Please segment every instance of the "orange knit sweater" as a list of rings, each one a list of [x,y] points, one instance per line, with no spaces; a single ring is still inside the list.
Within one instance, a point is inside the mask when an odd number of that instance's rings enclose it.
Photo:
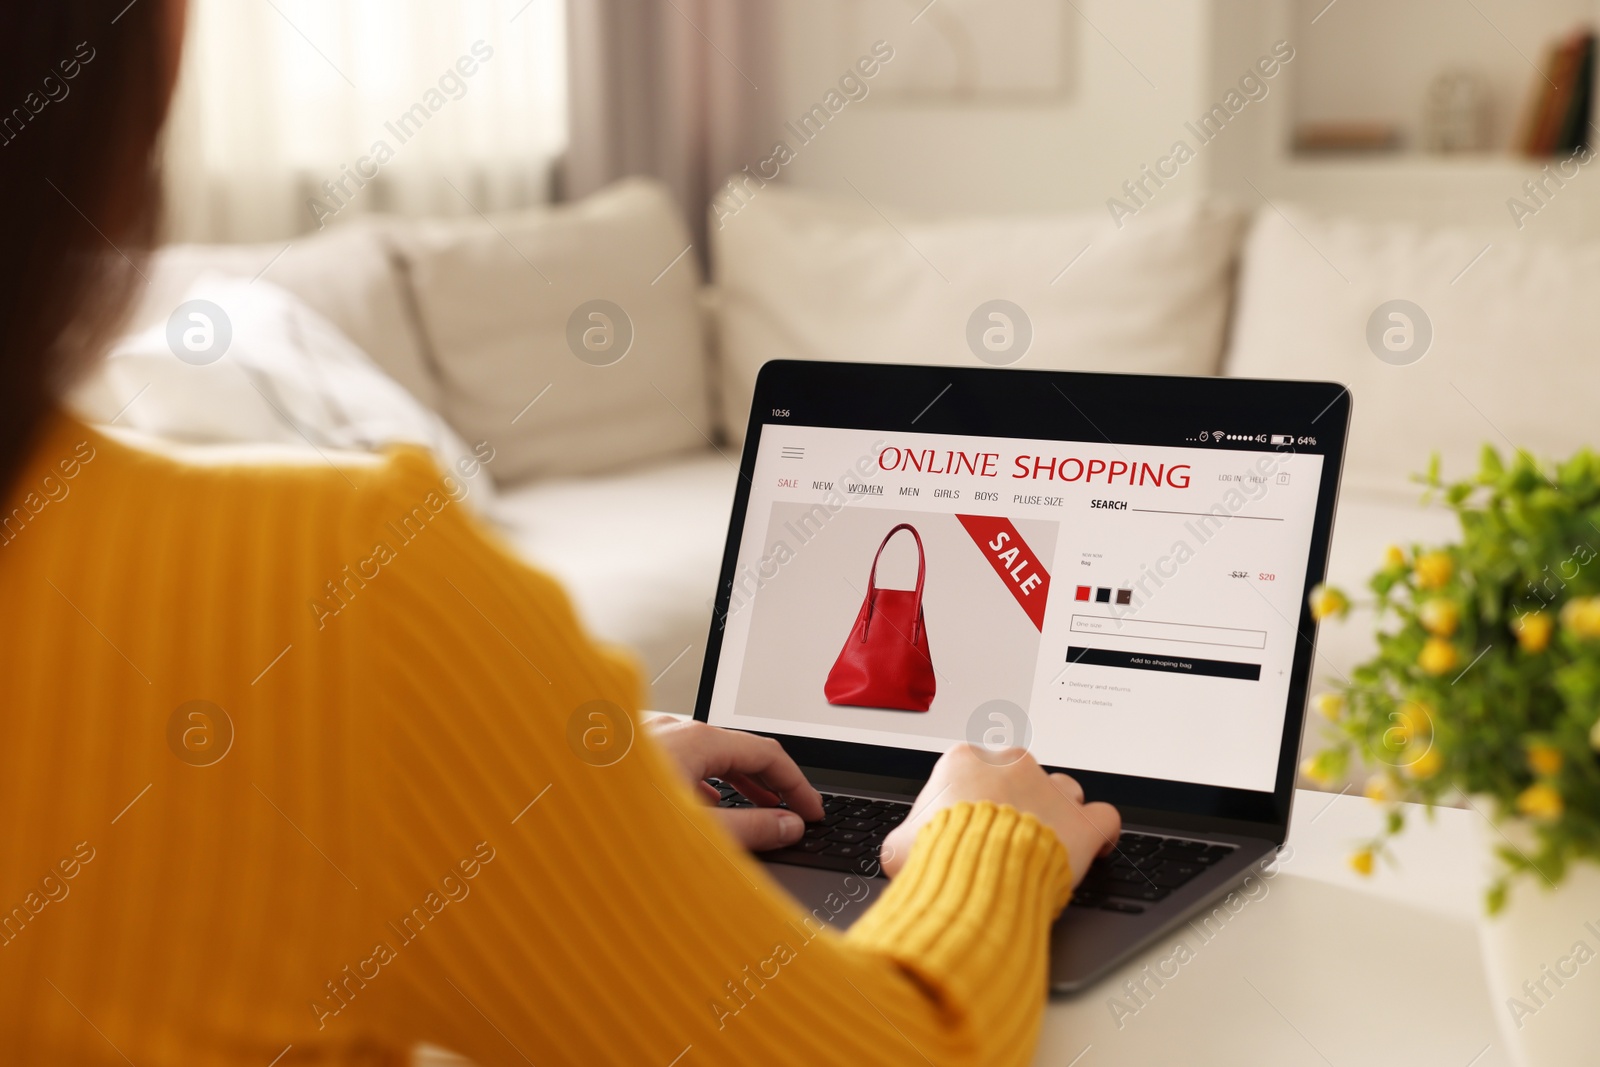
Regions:
[[[517,561],[446,494],[425,454],[401,448],[375,464],[210,468],[140,451],[59,416],[10,492],[0,530],[0,1064],[184,1065],[401,1064],[418,1041],[450,1047],[483,1064],[1007,1064],[1029,1059],[1045,999],[1046,931],[1070,892],[1066,852],[1046,827],[1006,806],[958,804],[923,829],[904,872],[891,884],[863,881],[862,918],[842,937],[799,910],[720,828],[644,735],[612,766],[583,761],[567,738],[575,711],[593,699],[636,710],[640,686],[630,666],[587,639],[557,584]]]

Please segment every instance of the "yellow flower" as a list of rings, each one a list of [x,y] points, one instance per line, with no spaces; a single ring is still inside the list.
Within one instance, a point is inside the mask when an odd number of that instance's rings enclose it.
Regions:
[[[1567,603],[1561,611],[1561,623],[1572,633],[1579,638],[1589,638],[1600,637],[1600,597],[1577,597]]]
[[[1344,697],[1338,693],[1328,692],[1319,694],[1313,698],[1313,705],[1320,715],[1330,721],[1337,721],[1344,707]]]
[[[1415,780],[1421,781],[1434,777],[1442,767],[1442,757],[1437,748],[1431,746],[1403,768],[1406,774]]]
[[[1392,791],[1389,779],[1386,775],[1374,774],[1366,781],[1363,792],[1366,797],[1376,802],[1386,802],[1392,799]]]
[[[1406,728],[1408,741],[1413,735],[1429,736],[1432,731],[1435,714],[1431,706],[1424,702],[1415,700],[1406,700],[1397,712],[1391,714],[1391,719],[1398,719]]]
[[[1426,672],[1433,675],[1440,675],[1451,670],[1459,664],[1460,658],[1458,652],[1452,644],[1443,638],[1433,637],[1427,640],[1418,658],[1418,665]]]
[[[1364,877],[1370,876],[1373,872],[1374,866],[1374,855],[1371,849],[1362,849],[1349,856],[1349,864],[1353,870]]]
[[[1519,617],[1513,622],[1512,627],[1520,647],[1527,653],[1534,654],[1542,652],[1547,648],[1555,625],[1550,616],[1542,612],[1530,612]]]
[[[1554,776],[1560,771],[1563,761],[1562,753],[1556,747],[1542,743],[1535,743],[1528,746],[1527,755],[1528,764],[1533,773],[1542,777]]]
[[[1532,818],[1549,821],[1553,821],[1561,816],[1564,805],[1560,794],[1554,788],[1542,783],[1538,783],[1530,786],[1519,795],[1516,802],[1518,810]]]
[[[1418,612],[1419,621],[1429,633],[1442,637],[1448,637],[1456,631],[1460,618],[1460,607],[1453,601],[1441,598],[1433,598],[1423,603]]]
[[[1335,777],[1328,761],[1319,756],[1304,760],[1301,765],[1301,771],[1308,778],[1320,785],[1325,786],[1331,784]]]
[[[1448,582],[1453,572],[1453,563],[1448,554],[1441,552],[1430,552],[1417,557],[1414,566],[1417,585],[1422,589],[1435,590],[1443,588]]]
[[[1397,545],[1392,544],[1386,547],[1384,558],[1384,565],[1386,569],[1397,569],[1405,565],[1405,556],[1403,550]]]
[[[1335,615],[1342,617],[1348,613],[1350,605],[1344,594],[1337,589],[1326,585],[1319,585],[1312,590],[1309,603],[1314,620],[1321,621]]]
[[[1383,731],[1382,738],[1385,747],[1395,751],[1401,751],[1412,742],[1415,736],[1415,729],[1413,721],[1401,712],[1391,712],[1389,717],[1392,724]]]
[[[1385,749],[1398,755],[1404,754],[1419,738],[1426,742],[1431,737],[1433,720],[1431,709],[1424,703],[1407,700],[1397,709],[1389,713],[1388,718],[1391,724],[1382,732],[1381,741]]]

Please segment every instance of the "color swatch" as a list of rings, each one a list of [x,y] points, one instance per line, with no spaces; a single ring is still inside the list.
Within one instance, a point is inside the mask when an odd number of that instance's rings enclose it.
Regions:
[[[1110,587],[1097,587],[1085,585],[1076,585],[1075,590],[1075,600],[1081,602],[1113,603],[1113,598],[1115,603],[1121,605],[1131,605],[1131,598],[1132,590],[1128,588],[1114,589]]]

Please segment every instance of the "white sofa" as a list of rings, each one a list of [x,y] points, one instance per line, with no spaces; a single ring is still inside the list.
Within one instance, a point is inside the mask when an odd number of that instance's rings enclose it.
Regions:
[[[680,713],[693,707],[753,374],[766,358],[865,359],[976,364],[965,342],[966,318],[981,301],[1005,297],[1027,310],[1034,332],[1021,367],[1336,379],[1352,386],[1356,419],[1330,567],[1334,581],[1356,588],[1387,546],[1450,537],[1449,514],[1423,508],[1407,478],[1438,447],[1450,475],[1470,472],[1482,441],[1559,456],[1586,442],[1600,365],[1582,354],[1600,316],[1600,247],[1518,246],[1504,236],[1371,226],[1197,203],[1143,212],[1120,230],[1099,216],[886,221],[857,203],[768,187],[714,233],[715,284],[703,287],[689,238],[659,187],[632,180],[574,206],[466,222],[363,221],[284,246],[168,249],[159,255],[135,327],[159,327],[205,269],[272,281],[320,312],[470,444],[492,443],[495,491],[485,510],[519,552],[561,579],[595,634],[634,648],[651,680],[653,705]],[[1367,319],[1377,305],[1400,296],[1423,306],[1434,327],[1431,351],[1407,368],[1381,363],[1366,346]],[[632,322],[631,347],[617,363],[573,354],[568,318],[591,300],[611,300]],[[1325,629],[1319,676],[1339,676],[1369,648],[1366,619]],[[79,406],[101,419],[127,396],[105,388]],[[1487,242],[1494,247],[1461,275]]]

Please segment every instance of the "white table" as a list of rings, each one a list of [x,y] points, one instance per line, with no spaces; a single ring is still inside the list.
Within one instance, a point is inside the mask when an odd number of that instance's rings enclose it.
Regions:
[[[1507,1067],[1510,1061],[1499,1034],[1483,971],[1475,919],[1481,912],[1487,860],[1477,812],[1440,808],[1430,824],[1420,808],[1408,809],[1408,830],[1394,843],[1398,866],[1380,864],[1372,878],[1361,878],[1346,863],[1354,844],[1377,831],[1382,809],[1364,798],[1298,791],[1288,844],[1277,874],[1206,941],[1192,928],[1174,932],[1089,992],[1050,1001],[1036,1063],[1050,1067],[1172,1064],[1205,1065],[1472,1067]],[[1142,1004],[1125,993],[1124,982],[1143,978],[1145,967],[1165,984],[1146,978]],[[1173,954],[1180,940],[1191,950],[1186,963]]]
[[[1393,845],[1400,866],[1381,865],[1371,879],[1358,876],[1346,864],[1353,844],[1374,834],[1382,809],[1361,797],[1297,791],[1289,845],[1275,875],[1206,942],[1193,932],[1171,934],[1109,979],[1073,998],[1054,998],[1047,1011],[1036,1064],[1057,1067],[1140,1065],[1255,1067],[1510,1067],[1498,1030],[1482,969],[1476,927],[1488,868],[1477,812],[1439,808],[1430,824],[1420,808],[1408,808],[1408,830]],[[1121,987],[1167,957],[1185,939],[1194,955],[1167,980],[1138,1006]],[[471,1067],[453,1055],[419,1053],[414,1067]],[[1114,996],[1130,1011],[1118,1024],[1107,1002]]]

